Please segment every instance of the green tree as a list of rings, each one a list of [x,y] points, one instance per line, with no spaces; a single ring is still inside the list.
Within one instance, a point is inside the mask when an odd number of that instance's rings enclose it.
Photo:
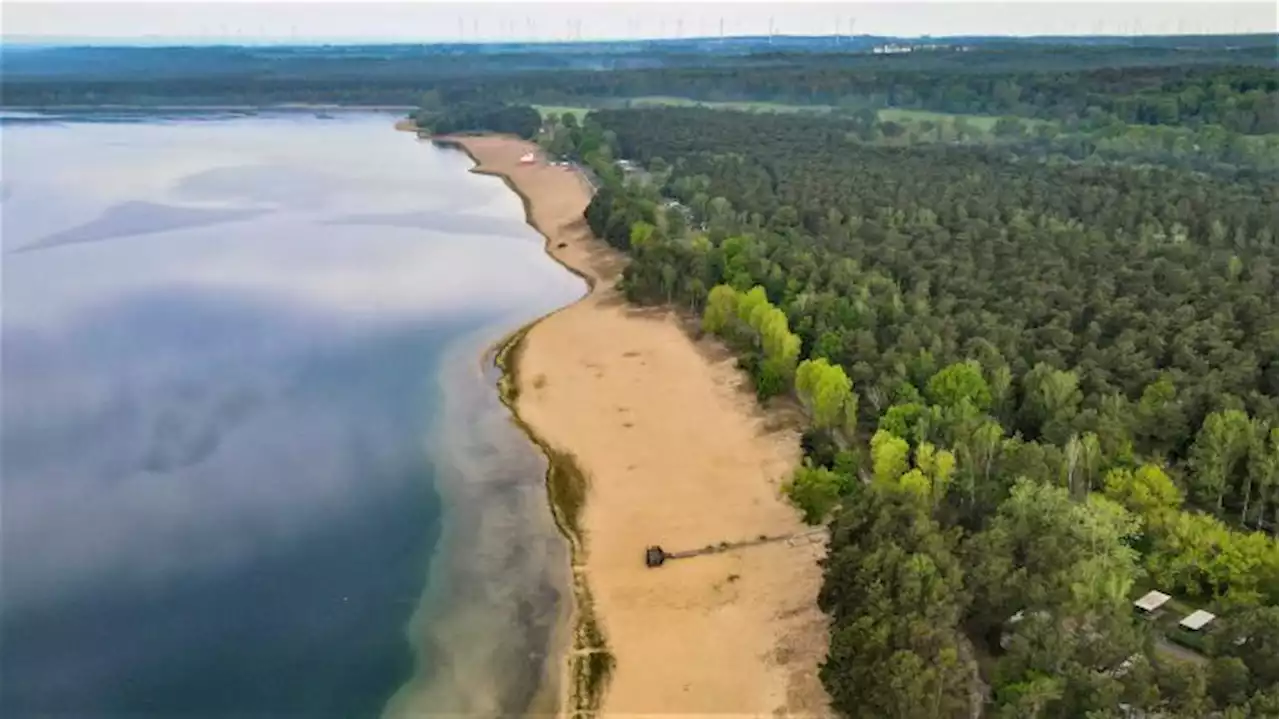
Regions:
[[[831,364],[824,358],[802,361],[796,371],[796,389],[798,397],[810,413],[814,426],[823,429],[829,429],[839,426],[842,418],[842,413],[852,400],[852,383],[840,366]]]
[[[1280,608],[1273,606],[1239,606],[1228,609],[1220,618],[1209,626],[1210,653],[1216,656],[1235,657],[1243,660],[1250,673],[1254,690],[1274,686],[1275,678],[1280,670],[1280,630]]]
[[[703,316],[702,325],[703,329],[714,334],[725,335],[730,332],[737,317],[740,295],[734,288],[727,285],[717,285],[711,289]]]
[[[801,339],[790,331],[787,318],[783,311],[771,305],[759,313],[757,329],[765,355],[766,361],[773,362],[786,379],[790,380],[796,369],[796,363],[801,347]]]
[[[998,485],[996,471],[1004,437],[1004,429],[996,421],[988,420],[977,424],[956,442],[954,448],[957,456],[959,489],[963,492],[970,510],[977,510],[980,495],[983,499],[983,505],[994,506],[995,498],[1002,490]]]
[[[925,441],[917,446],[915,459],[916,467],[927,482],[928,497],[933,507],[937,506],[945,496],[952,481],[956,463],[956,459],[953,453],[947,450],[937,448]]]
[[[957,718],[970,716],[973,708],[969,692],[977,669],[962,648],[964,640],[956,628],[965,599],[960,568],[953,552],[954,538],[931,520],[914,499],[890,486],[882,490],[863,488],[834,521],[823,586],[818,605],[831,616],[831,642],[820,675],[836,710],[849,717]]]
[[[1208,693],[1218,706],[1247,705],[1252,687],[1248,668],[1241,659],[1233,657],[1217,657],[1210,662],[1208,676]]]
[[[1261,524],[1272,502],[1277,485],[1277,473],[1280,468],[1280,429],[1259,420],[1255,422],[1256,434],[1255,439],[1251,446],[1240,519],[1242,525],[1246,523],[1251,503],[1250,489],[1257,494],[1255,529],[1261,528]]]
[[[1025,680],[1000,686],[996,696],[997,709],[995,716],[1005,719],[1027,719],[1043,717],[1047,709],[1063,697],[1065,686],[1065,678],[1032,673]]]
[[[784,491],[792,501],[800,508],[807,523],[814,524],[822,522],[840,501],[840,497],[849,487],[850,479],[826,467],[814,467],[806,463],[797,470],[790,481],[784,485]]]
[[[1241,470],[1254,440],[1254,428],[1248,416],[1237,409],[1208,414],[1191,450],[1189,460],[1192,470],[1192,488],[1199,502],[1206,506],[1211,505],[1222,511],[1224,496],[1230,491],[1232,478]]]
[[[1095,495],[1082,504],[1072,501],[1066,489],[1019,479],[987,528],[973,537],[965,548],[972,568],[967,579],[974,598],[973,611],[978,625],[988,629],[1001,623],[1017,611],[1029,608],[1063,607],[1086,596],[1113,606],[1120,602],[1137,575],[1137,556],[1124,540],[1136,532],[1136,520],[1116,504]]]
[[[752,318],[759,313],[763,313],[771,306],[766,295],[764,288],[758,285],[751,288],[744,294],[740,295],[737,307],[737,318],[743,325],[754,329],[756,325],[752,323]]]
[[[907,402],[893,405],[886,410],[878,422],[878,428],[896,436],[913,439],[920,441],[928,437],[928,432],[920,433],[920,429],[928,424],[931,417],[931,408],[916,402]]]
[[[1142,517],[1157,517],[1180,508],[1183,501],[1182,493],[1160,466],[1145,463],[1135,471],[1124,468],[1117,468],[1108,472],[1105,479],[1104,494]]]
[[[1135,410],[1137,434],[1141,447],[1164,456],[1170,456],[1189,435],[1186,412],[1172,379],[1166,374],[1145,388]]]
[[[1044,363],[1039,363],[1024,377],[1024,403],[1031,425],[1046,439],[1056,444],[1065,444],[1070,434],[1072,421],[1075,416],[1082,398],[1076,373],[1056,370]]]
[[[874,480],[880,484],[894,484],[909,468],[910,446],[906,441],[880,429],[873,436],[870,443]]]
[[[975,360],[951,364],[939,371],[929,380],[925,394],[932,403],[945,406],[952,406],[967,402],[980,410],[987,410],[991,405],[991,393],[987,383],[983,376],[981,367]]]

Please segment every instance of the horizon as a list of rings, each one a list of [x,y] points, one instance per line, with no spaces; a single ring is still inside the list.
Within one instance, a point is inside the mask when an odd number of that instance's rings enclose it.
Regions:
[[[0,42],[16,46],[60,48],[147,48],[218,47],[239,48],[262,47],[312,47],[477,46],[577,45],[700,42],[717,41],[726,42],[772,38],[780,40],[816,40],[838,38],[916,41],[948,41],[974,39],[1047,40],[1101,39],[1132,40],[1174,38],[1250,38],[1275,37],[1280,41],[1280,34],[1272,32],[1222,33],[1189,33],[1098,34],[1033,34],[1023,35],[1001,34],[925,35],[889,35],[861,33],[851,35],[819,34],[750,34],[727,36],[654,37],[571,39],[498,39],[454,40],[444,39],[417,41],[396,38],[326,37],[279,38],[270,36],[233,38],[190,37],[32,36],[14,36],[0,35]]]
[[[539,44],[768,37],[879,37],[909,39],[956,37],[1137,37],[1271,35],[1277,32],[1276,5],[1256,2],[1159,3],[1146,1],[1115,3],[1023,2],[882,2],[874,4],[722,2],[669,3],[513,2],[434,3],[268,2],[67,2],[28,0],[4,3],[2,42],[29,45],[115,44],[124,46],[165,44],[206,45]]]

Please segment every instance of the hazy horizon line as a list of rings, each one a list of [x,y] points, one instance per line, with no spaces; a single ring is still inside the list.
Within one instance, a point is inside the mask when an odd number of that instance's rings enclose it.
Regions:
[[[499,1],[462,3],[419,0],[340,2],[257,0],[250,2],[171,1],[167,2],[70,2],[21,0],[4,4],[5,37],[92,42],[151,44],[182,38],[198,44],[233,42],[251,44],[291,42],[392,43],[598,42],[729,37],[799,36],[808,37],[867,35],[907,39],[926,37],[1113,37],[1276,33],[1277,17],[1275,4],[1254,2],[1178,2],[1115,0],[1110,2],[1028,1],[983,2],[978,0],[872,2],[705,0],[634,2]]]
[[[218,47],[352,45],[379,46],[432,45],[559,45],[618,44],[652,42],[721,42],[770,38],[788,40],[852,38],[857,39],[906,40],[1021,39],[1079,39],[1234,38],[1280,37],[1280,31],[1255,31],[1236,33],[1199,32],[1166,32],[1144,33],[1123,32],[1073,33],[970,33],[953,35],[856,33],[850,34],[759,33],[724,36],[717,35],[577,38],[469,38],[461,39],[442,37],[416,39],[399,37],[361,36],[327,36],[289,37],[277,35],[250,36],[150,35],[145,36],[0,34],[0,43],[71,47],[92,45],[98,47],[175,46],[214,46]]]

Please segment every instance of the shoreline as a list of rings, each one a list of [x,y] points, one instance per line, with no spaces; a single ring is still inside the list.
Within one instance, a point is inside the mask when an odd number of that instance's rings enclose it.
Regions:
[[[483,363],[491,362],[499,371],[498,398],[511,414],[512,421],[538,449],[547,461],[545,484],[548,505],[554,522],[569,548],[572,604],[564,617],[566,626],[558,634],[568,633],[567,663],[561,668],[547,667],[548,672],[558,675],[559,696],[555,698],[556,714],[571,717],[597,713],[613,660],[596,619],[589,585],[579,569],[586,545],[578,521],[586,491],[586,478],[572,454],[555,449],[522,417],[517,404],[519,396],[519,360],[528,333],[540,322],[585,300],[596,291],[599,278],[570,264],[551,250],[551,237],[535,224],[533,202],[507,173],[488,167],[460,137],[434,137],[430,140],[439,147],[461,151],[475,163],[469,172],[499,178],[521,201],[527,224],[544,237],[544,250],[549,258],[586,283],[587,291],[574,302],[535,318],[498,341],[480,358]],[[409,120],[397,124],[397,130],[418,132],[418,128]],[[550,697],[546,697],[531,708],[531,715],[539,715]],[[550,651],[548,656],[557,656],[557,651]]]
[[[360,113],[375,112],[395,113],[418,110],[416,105],[354,105],[332,104],[280,103],[276,104],[162,104],[151,105],[141,104],[88,104],[5,106],[0,104],[0,111],[41,113],[46,112],[82,112],[86,113],[127,111],[145,112],[149,111],[172,112],[188,111],[197,112],[340,112]]]
[[[643,568],[642,554],[648,540],[670,542],[669,550],[801,529],[796,511],[781,498],[779,486],[800,460],[795,429],[774,427],[742,389],[742,374],[714,343],[694,341],[673,313],[628,307],[615,286],[626,259],[592,236],[580,214],[591,196],[580,174],[540,163],[520,164],[519,156],[537,147],[517,138],[487,135],[431,138],[435,145],[463,150],[476,165],[470,171],[499,177],[522,201],[528,223],[543,236],[547,255],[586,282],[589,290],[578,300],[528,323],[484,354],[500,369],[499,394],[515,422],[547,458],[546,490],[551,511],[570,548],[573,606],[568,619],[567,660],[559,666],[560,714],[568,716],[673,712],[825,715],[827,702],[815,673],[826,648],[825,619],[816,607],[821,546],[740,549],[655,570]],[[619,416],[657,420],[647,432],[631,420],[605,427]],[[667,460],[659,466],[639,466],[648,451]],[[684,492],[687,505],[668,505],[662,496]],[[692,412],[672,402],[671,397],[690,399]],[[654,493],[636,496],[636,480]],[[618,356],[622,343],[638,347]],[[598,383],[609,369],[623,370]],[[682,655],[692,641],[699,649]]]
[[[555,679],[545,669],[559,664],[560,635],[565,623],[561,598],[568,580],[567,550],[558,528],[544,511],[546,490],[540,480],[545,459],[520,428],[511,425],[509,408],[492,391],[501,371],[494,365],[475,362],[511,332],[512,323],[502,321],[502,326],[486,325],[459,336],[441,356],[436,377],[441,409],[425,433],[436,474],[435,488],[440,500],[439,540],[433,548],[427,580],[405,630],[414,654],[413,672],[383,706],[383,719],[410,719],[445,709],[460,714],[493,716],[555,712]]]

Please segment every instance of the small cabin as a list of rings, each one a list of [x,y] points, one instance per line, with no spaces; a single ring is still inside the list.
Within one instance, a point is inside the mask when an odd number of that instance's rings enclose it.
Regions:
[[[647,548],[645,552],[645,563],[647,567],[654,568],[663,565],[667,555],[661,547],[654,545]]]
[[[1145,615],[1150,616],[1156,614],[1161,607],[1171,599],[1170,595],[1156,590],[1152,590],[1133,602],[1133,606]]]
[[[1215,619],[1216,615],[1203,610],[1196,610],[1179,622],[1179,626],[1183,628],[1194,632],[1200,630]]]

